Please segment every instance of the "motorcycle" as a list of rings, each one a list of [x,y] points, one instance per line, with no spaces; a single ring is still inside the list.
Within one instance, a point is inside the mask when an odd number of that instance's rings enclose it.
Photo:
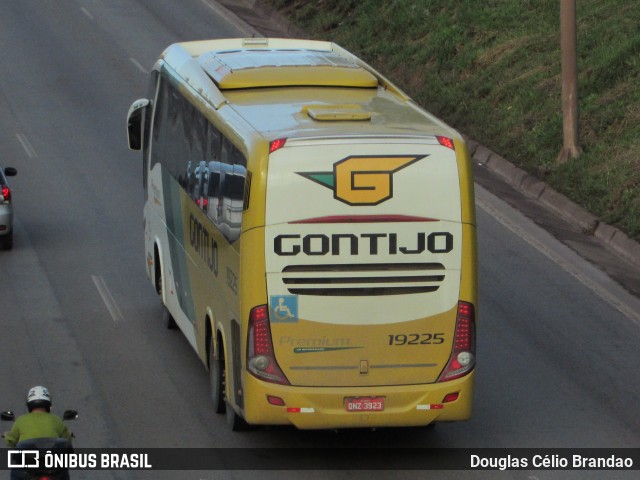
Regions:
[[[52,450],[68,453],[74,452],[71,441],[64,438],[37,438],[19,442],[15,449],[18,450],[35,450],[39,452],[39,458],[42,459],[45,453]],[[11,480],[69,480],[68,468],[47,468],[43,466],[23,469],[13,469],[11,472]],[[62,417],[64,421],[73,420],[78,419],[78,412],[74,410],[65,410]],[[15,421],[15,414],[11,411],[0,412],[0,419],[4,421]],[[23,459],[29,462],[28,455],[26,452]],[[31,456],[31,462],[35,458]]]

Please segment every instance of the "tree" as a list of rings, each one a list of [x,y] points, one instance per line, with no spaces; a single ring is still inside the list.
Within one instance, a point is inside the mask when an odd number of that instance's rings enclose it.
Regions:
[[[563,147],[557,158],[557,163],[564,163],[570,159],[578,157],[582,152],[579,143],[578,114],[578,90],[577,55],[576,0],[560,0],[561,33],[562,89],[563,129]]]

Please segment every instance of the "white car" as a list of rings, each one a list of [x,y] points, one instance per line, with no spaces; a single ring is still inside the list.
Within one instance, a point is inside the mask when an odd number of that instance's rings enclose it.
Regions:
[[[17,174],[17,169],[10,167],[3,168],[5,169],[0,168],[0,249],[9,250],[13,247],[13,210],[11,196],[11,190],[6,179],[9,176],[13,176]]]

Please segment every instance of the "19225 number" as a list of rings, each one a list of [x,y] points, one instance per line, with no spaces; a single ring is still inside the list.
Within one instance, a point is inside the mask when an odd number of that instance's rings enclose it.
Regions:
[[[444,343],[444,333],[424,333],[420,334],[414,333],[416,334],[404,334],[388,335],[388,345],[392,346],[415,345],[440,344]]]

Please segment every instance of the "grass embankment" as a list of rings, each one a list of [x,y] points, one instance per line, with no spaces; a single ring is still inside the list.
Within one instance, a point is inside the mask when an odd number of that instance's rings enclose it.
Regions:
[[[617,226],[634,238],[640,241],[640,10],[636,0],[581,0],[577,1],[580,129],[580,144],[585,154],[562,165],[555,163],[562,146],[561,82],[559,0],[316,0],[263,0],[279,10],[313,38],[334,41],[360,56],[402,88],[424,107],[467,135],[485,145],[579,203],[606,222]]]

